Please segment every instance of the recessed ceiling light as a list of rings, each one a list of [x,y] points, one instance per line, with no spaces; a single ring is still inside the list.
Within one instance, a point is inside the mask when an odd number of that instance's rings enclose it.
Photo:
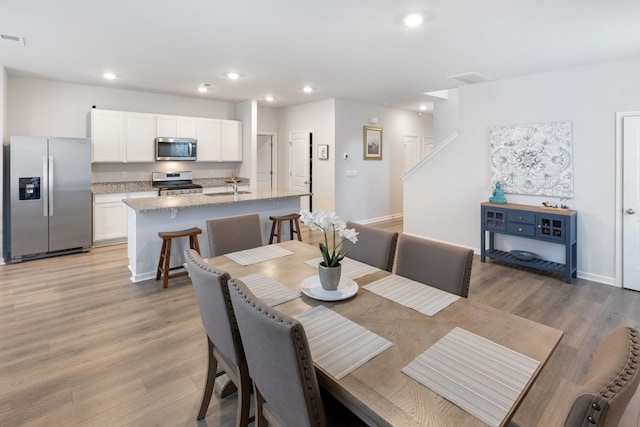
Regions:
[[[412,13],[405,16],[402,20],[405,26],[412,28],[419,26],[423,23],[424,19],[422,15],[416,13]]]
[[[211,84],[206,83],[201,83],[197,89],[200,93],[207,93],[209,89],[210,85]]]
[[[240,74],[239,74],[235,72],[230,72],[225,75],[231,80],[236,80],[240,78]]]
[[[104,72],[102,75],[105,79],[112,80],[116,79],[117,78],[116,74],[109,72]]]
[[[424,111],[428,108],[424,105],[422,105],[418,108],[422,111]]]
[[[305,86],[303,89],[303,90],[305,93],[309,93],[313,92],[313,88],[309,86]]]
[[[265,97],[265,100],[268,102],[272,102],[274,101],[274,97],[269,95]]]

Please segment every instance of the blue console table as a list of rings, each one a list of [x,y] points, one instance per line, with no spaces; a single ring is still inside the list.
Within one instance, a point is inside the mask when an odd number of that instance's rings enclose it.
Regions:
[[[481,205],[481,262],[485,263],[486,257],[535,269],[563,275],[566,283],[572,283],[572,278],[577,276],[577,214],[576,210],[545,208],[525,205],[511,204],[496,204],[484,201]],[[510,252],[500,250],[495,248],[495,233],[524,237],[545,242],[564,245],[565,251],[565,264],[535,258],[530,260],[524,260],[515,256]],[[486,247],[487,235],[489,245]]]

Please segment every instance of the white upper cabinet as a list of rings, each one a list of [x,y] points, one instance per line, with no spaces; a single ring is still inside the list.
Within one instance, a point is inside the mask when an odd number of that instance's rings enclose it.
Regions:
[[[177,132],[177,125],[176,116],[156,115],[156,137],[175,137]]]
[[[176,137],[187,138],[197,138],[196,125],[197,119],[192,117],[188,117],[178,116],[176,119],[176,127],[177,131],[176,133]]]
[[[198,161],[234,161],[242,161],[242,133],[241,122],[230,120],[204,119],[197,119]]]
[[[155,162],[154,148],[155,128],[155,115],[140,113],[130,113],[117,111],[93,109],[91,114],[92,162]]]
[[[197,119],[197,161],[221,161],[221,121],[216,119]]]
[[[116,163],[121,162],[155,162],[155,137],[194,138],[198,141],[197,162],[242,162],[242,121],[166,115],[91,109],[92,161]]]
[[[242,161],[242,122],[238,121],[224,120],[222,121],[221,154],[221,161]]]
[[[169,137],[192,138],[196,138],[196,118],[182,116],[160,115],[156,115],[156,133],[158,137]]]
[[[123,112],[116,111],[92,109],[91,114],[92,157],[92,162],[121,162],[125,161],[125,147],[124,116]]]
[[[126,113],[125,118],[126,130],[125,134],[126,140],[126,162],[155,162],[154,141],[156,134],[156,118],[154,114],[136,113]]]

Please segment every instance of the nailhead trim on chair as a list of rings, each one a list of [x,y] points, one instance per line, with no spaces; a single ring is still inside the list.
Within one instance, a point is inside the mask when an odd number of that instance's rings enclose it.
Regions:
[[[304,355],[301,360],[303,366],[304,378],[309,394],[316,426],[320,426],[320,415],[318,412],[318,399],[322,399],[320,395],[315,395],[312,393],[313,389],[311,379],[311,369],[315,369],[312,362],[310,365],[309,362]],[[304,329],[297,326],[293,327],[295,325],[290,321],[283,318],[276,313],[258,306],[257,311],[273,320],[289,327],[291,327],[299,353],[304,347],[304,342],[302,338],[301,331]],[[232,285],[239,293],[245,302],[254,308],[256,308],[256,304],[250,300],[248,296],[233,283]]]
[[[237,322],[235,315],[231,309],[229,318],[230,316],[231,329],[238,360],[238,364],[245,362],[246,358],[243,347],[241,344],[241,339]],[[185,251],[185,255],[191,262],[207,272],[219,277],[227,273],[226,272],[216,269],[209,264],[193,257],[191,251]],[[230,295],[228,288],[225,285],[222,290],[224,297],[226,307],[232,307]]]
[[[638,330],[628,327],[629,337],[629,354],[625,366],[617,376],[608,384],[601,389],[598,395],[594,396],[591,403],[590,408],[586,416],[586,422],[594,425],[598,423],[602,417],[606,415],[606,410],[602,412],[602,408],[608,409],[609,403],[615,399],[620,391],[624,389],[636,373],[638,358],[640,347],[638,344]]]

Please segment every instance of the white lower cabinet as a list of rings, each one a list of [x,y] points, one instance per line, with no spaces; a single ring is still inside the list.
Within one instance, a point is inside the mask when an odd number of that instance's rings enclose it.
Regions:
[[[100,245],[119,243],[125,241],[127,237],[127,206],[121,201],[128,195],[125,193],[116,193],[114,194],[98,194],[94,195],[93,219],[93,242],[94,246],[102,246]]]
[[[124,243],[127,239],[128,217],[128,207],[121,201],[126,198],[153,197],[158,195],[157,191],[146,191],[142,192],[99,194],[94,194],[93,217],[93,246],[104,246],[113,244]]]

